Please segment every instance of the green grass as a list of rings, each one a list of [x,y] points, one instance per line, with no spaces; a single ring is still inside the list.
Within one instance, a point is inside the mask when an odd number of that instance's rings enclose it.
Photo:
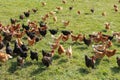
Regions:
[[[54,23],[52,19],[52,15],[47,21],[49,28],[59,28],[60,30],[64,29],[73,30],[74,34],[82,33],[87,35],[93,32],[103,31],[104,29],[104,23],[106,22],[110,22],[111,24],[111,30],[105,33],[108,34],[112,34],[112,31],[119,31],[120,29],[120,20],[120,11],[116,12],[114,12],[113,7],[114,4],[117,4],[120,9],[119,5],[118,0],[74,0],[74,2],[71,0],[67,0],[67,3],[65,4],[62,3],[61,0],[0,0],[0,22],[5,25],[11,24],[10,23],[9,19],[12,18],[17,18],[18,20],[19,15],[28,10],[28,9],[37,8],[38,12],[34,14],[35,13],[31,13],[30,17],[20,22],[21,23],[25,23],[29,19],[32,21],[36,20],[37,21],[41,21],[41,17],[50,12],[51,11],[55,11],[57,5],[58,6],[62,6],[64,10],[58,11],[55,15],[57,16],[58,20],[54,25]],[[75,44],[70,40],[64,43],[61,40],[61,42],[66,49],[70,44],[72,46],[73,50],[73,56],[70,60],[69,58],[63,54],[64,55],[59,56],[56,50],[55,52],[55,56],[54,56],[52,65],[48,68],[44,67],[41,61],[42,56],[41,55],[41,49],[50,50],[49,44],[47,43],[53,40],[50,38],[50,34],[48,33],[45,38],[38,43],[31,47],[30,48],[34,50],[35,50],[36,48],[39,53],[39,62],[33,61],[28,57],[25,62],[25,66],[22,68],[16,66],[16,58],[11,59],[0,67],[0,80],[119,80],[120,68],[119,69],[116,63],[116,56],[119,56],[120,52],[119,46],[120,44],[115,41],[113,41],[113,47],[112,45],[111,49],[117,48],[117,54],[109,59],[105,57],[95,65],[96,69],[88,69],[85,65],[84,56],[85,54],[89,55],[93,55],[91,45],[90,47],[86,47],[86,45],[80,42],[80,44]],[[61,21],[63,20],[68,20],[70,21],[70,25],[65,28],[64,27]],[[95,13],[93,15],[90,11],[91,7],[95,9]],[[102,17],[101,13],[103,12],[105,11],[107,15]],[[42,1],[46,2],[46,6],[42,6],[41,3]],[[68,7],[73,6],[73,10],[70,11]],[[79,16],[77,13],[78,9],[79,11],[80,9],[81,13]],[[88,15],[85,14],[87,13]]]

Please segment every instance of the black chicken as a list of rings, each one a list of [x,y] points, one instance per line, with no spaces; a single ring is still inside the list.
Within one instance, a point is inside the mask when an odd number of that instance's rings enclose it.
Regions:
[[[35,33],[34,32],[26,31],[27,36],[31,38],[32,40],[35,36]]]
[[[107,37],[109,37],[107,38],[111,41],[114,37],[114,35],[112,36],[104,34],[101,35]]]
[[[13,52],[14,54],[12,55],[16,56],[21,54],[24,53],[24,52],[20,46],[18,45],[16,41],[15,40]]]
[[[8,42],[6,45],[6,53],[11,55],[12,57],[13,53],[13,52]]]
[[[26,12],[24,12],[25,17],[29,17],[30,15],[30,11]]]
[[[10,18],[11,25],[12,24],[14,24],[18,21],[16,19]]]
[[[35,14],[38,10],[39,9],[32,9],[32,10]]]
[[[92,11],[90,12],[94,13],[94,9],[93,8],[89,10]]]
[[[26,30],[29,30],[30,28],[28,25],[22,24],[22,28]]]
[[[0,43],[0,48],[1,50],[4,46],[4,44],[2,40]]]
[[[62,30],[61,32],[65,35],[68,35],[72,33],[73,31]]]
[[[47,30],[41,30],[39,27],[39,32],[44,38],[47,33]]]
[[[7,44],[7,42],[10,42],[12,38],[12,34],[10,33],[4,32],[3,35],[4,36],[3,41],[4,44]]]
[[[33,61],[35,58],[37,62],[38,60],[38,53],[36,52],[30,51],[30,57]]]
[[[23,51],[28,51],[28,47],[23,43],[20,47],[21,47]]]
[[[45,23],[42,21],[40,21],[39,24],[40,27],[46,27],[46,23]]]
[[[90,58],[86,55],[85,56],[85,63],[88,68],[90,68],[88,67],[94,68],[94,66],[95,62],[94,57]]]
[[[45,56],[49,57],[52,57],[52,54],[44,50],[42,50],[42,54],[43,58]]]
[[[50,64],[51,66],[52,62],[52,57],[44,56],[42,59],[42,63],[47,67],[49,67]]]
[[[118,57],[116,57],[118,67],[119,66],[120,68],[120,58]]]
[[[72,10],[73,8],[73,6],[71,6],[70,5],[69,10]]]
[[[85,35],[83,39],[83,40],[86,45],[89,46],[91,43],[92,42],[91,39],[86,39]]]
[[[20,57],[24,58],[23,59],[27,58],[27,56],[28,56],[26,52],[22,52],[21,54],[20,52]]]
[[[49,29],[49,32],[53,35],[57,34],[58,30],[57,28],[57,30],[53,29]]]

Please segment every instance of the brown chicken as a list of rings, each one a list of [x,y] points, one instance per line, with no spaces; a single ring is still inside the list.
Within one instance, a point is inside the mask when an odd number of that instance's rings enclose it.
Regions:
[[[76,41],[75,42],[80,38],[81,34],[75,35],[71,34],[72,41]]]
[[[70,45],[66,50],[66,54],[70,59],[72,56],[72,47]]]
[[[20,31],[15,33],[14,36],[17,38],[21,38],[25,35],[25,31],[24,29],[21,33]]]
[[[57,16],[54,16],[53,19],[54,22],[57,22]]]
[[[62,0],[62,3],[65,4],[68,2],[66,0]]]
[[[59,45],[58,52],[59,56],[60,55],[65,52],[65,50],[63,46],[61,45]]]
[[[64,42],[68,40],[70,35],[63,35],[62,40]]]
[[[19,46],[23,45],[23,43],[20,38],[17,38],[16,41],[18,45]]]
[[[63,10],[63,7],[59,6],[55,8],[58,10]]]
[[[53,14],[54,16],[56,12],[52,11],[50,11],[49,14],[53,16]]]
[[[41,2],[42,6],[45,6],[47,4],[45,2]]]
[[[106,12],[102,12],[102,16],[106,16]]]
[[[70,23],[70,21],[63,21],[63,23],[65,27],[69,25]]]
[[[35,37],[32,39],[31,40],[29,36],[28,38],[28,44],[29,46],[33,46],[33,45],[36,41],[35,40],[36,38]]]
[[[116,51],[116,49],[112,50],[110,50],[106,49],[105,53],[107,57],[111,57],[115,55]]]
[[[54,42],[56,43],[49,43],[51,48],[51,49],[55,50],[59,45],[59,42]]]
[[[106,30],[110,30],[110,23],[106,22],[105,24],[105,28]]]
[[[0,62],[5,62],[10,58],[11,58],[13,57],[8,54],[0,52]]]
[[[79,16],[81,12],[78,10],[77,13]]]
[[[56,38],[54,38],[54,42],[56,43],[60,42],[61,38],[62,40],[63,34],[61,34]]]

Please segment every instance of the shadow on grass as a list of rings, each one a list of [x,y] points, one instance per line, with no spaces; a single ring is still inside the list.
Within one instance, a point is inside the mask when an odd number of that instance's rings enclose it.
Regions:
[[[102,32],[106,32],[108,31],[104,29],[103,31],[102,29]]]
[[[58,64],[60,64],[68,62],[68,59],[62,59],[58,61]]]
[[[80,46],[75,48],[77,49],[84,50],[88,49],[88,47]]]
[[[114,73],[120,73],[120,67],[115,66],[111,68],[111,71]]]
[[[53,59],[56,60],[60,58],[60,56],[58,55],[54,55]]]
[[[120,47],[120,44],[114,44],[115,46]]]
[[[31,76],[34,76],[43,72],[49,68],[47,67],[46,67],[41,63],[39,63],[39,68],[35,70],[33,70],[33,73],[32,71]]]
[[[17,63],[15,62],[11,62],[11,66],[9,67],[8,72],[13,73],[17,70]]]
[[[81,68],[77,70],[83,75],[88,74],[91,72],[89,71],[88,70],[84,68]]]
[[[95,64],[98,65],[99,65],[102,59],[97,59]]]

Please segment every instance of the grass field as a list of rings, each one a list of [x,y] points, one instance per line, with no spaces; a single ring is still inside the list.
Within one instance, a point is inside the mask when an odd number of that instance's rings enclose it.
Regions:
[[[30,17],[20,21],[20,23],[25,23],[28,19],[32,21],[41,21],[41,17],[50,12],[50,11],[56,11],[56,14],[57,18],[58,19],[56,23],[54,23],[52,15],[48,20],[47,18],[47,23],[50,29],[51,28],[59,28],[59,30],[72,30],[74,34],[82,33],[88,35],[86,34],[90,34],[94,32],[102,31],[106,30],[105,29],[104,23],[109,22],[111,26],[110,30],[106,32],[103,32],[103,33],[112,35],[112,31],[116,32],[120,30],[120,11],[116,12],[115,13],[114,9],[113,5],[115,4],[119,6],[117,7],[120,8],[120,3],[118,3],[118,0],[67,0],[67,4],[63,4],[61,0],[0,0],[0,20],[2,24],[6,25],[10,24],[10,18],[14,18],[19,19],[19,15],[24,13],[22,12],[29,10],[33,8],[37,8],[38,12],[34,14],[35,13],[31,13]],[[67,59],[69,58],[63,54],[64,55],[59,56],[56,50],[55,52],[55,56],[53,57],[53,61],[52,65],[48,68],[47,68],[42,64],[41,59],[42,58],[41,51],[42,49],[49,50],[50,50],[50,45],[49,47],[48,42],[51,42],[52,40],[50,36],[50,33],[48,32],[45,38],[30,48],[30,49],[34,50],[36,49],[39,54],[39,58],[38,62],[36,61],[32,61],[28,56],[25,62],[25,64],[23,68],[17,67],[16,62],[16,58],[11,59],[4,64],[0,67],[0,80],[119,80],[120,70],[116,63],[116,56],[120,56],[120,43],[116,42],[114,38],[113,41],[113,46],[109,49],[117,49],[117,51],[116,55],[110,58],[109,58],[105,56],[100,62],[101,63],[96,63],[95,68],[96,69],[90,69],[85,66],[84,56],[85,54],[89,55],[93,55],[92,51],[93,51],[91,46],[87,47],[83,42],[73,43],[70,38],[67,42],[61,42],[62,45],[66,48],[71,45],[73,50],[73,55],[71,59]],[[70,23],[66,28],[64,27],[62,22],[63,20],[70,21]],[[58,11],[55,10],[57,6],[62,6],[64,10]],[[46,6],[42,6],[41,3],[42,1],[46,2]],[[91,8],[94,8],[95,12],[92,14],[90,11]],[[106,12],[106,16],[101,16],[102,12]],[[73,5],[73,9],[70,12],[69,7]],[[77,13],[79,9],[81,13],[79,16]],[[56,35],[59,35],[60,31],[59,33]]]

